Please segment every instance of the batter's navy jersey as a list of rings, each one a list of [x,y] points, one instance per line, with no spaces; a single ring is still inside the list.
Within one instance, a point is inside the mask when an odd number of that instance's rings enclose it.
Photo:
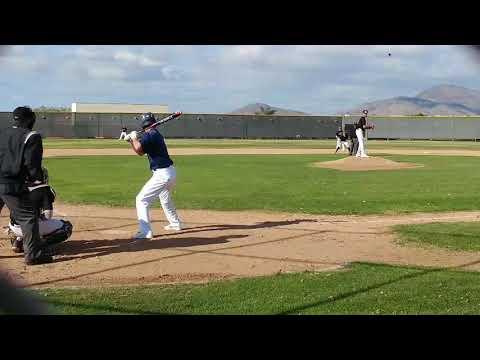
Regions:
[[[145,132],[139,140],[142,147],[143,151],[148,156],[150,167],[151,171],[162,168],[167,168],[173,164],[173,162],[169,156],[167,148],[163,137],[156,129],[152,129],[152,130]]]

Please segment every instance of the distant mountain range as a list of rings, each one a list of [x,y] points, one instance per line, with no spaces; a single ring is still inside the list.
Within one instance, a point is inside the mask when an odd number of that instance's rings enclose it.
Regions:
[[[234,111],[229,114],[244,115],[281,115],[285,116],[292,115],[308,115],[307,113],[295,110],[284,109],[272,106],[262,103],[252,103],[254,104],[249,104]]]
[[[445,84],[433,87],[421,92],[413,97],[402,96],[365,103],[346,111],[341,111],[337,114],[360,114],[363,109],[368,109],[370,115],[475,115],[480,115],[480,91],[470,89],[454,85]],[[247,115],[311,115],[307,113],[297,110],[284,109],[263,103],[252,103],[231,112],[230,114]]]
[[[341,113],[356,114],[360,114],[363,109],[368,109],[370,115],[416,115],[420,114],[427,115],[476,115],[480,114],[480,91],[470,89],[453,85],[439,85],[426,90],[418,94],[414,97],[398,97],[370,102],[362,104],[357,107]]]

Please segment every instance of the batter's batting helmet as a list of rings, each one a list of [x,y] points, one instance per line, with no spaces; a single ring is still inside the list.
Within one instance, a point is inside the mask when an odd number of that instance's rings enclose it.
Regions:
[[[149,126],[156,122],[155,116],[150,112],[149,112],[141,115],[140,118],[142,129],[144,129]]]
[[[361,112],[366,115],[368,114],[368,110],[366,109],[365,109]]]

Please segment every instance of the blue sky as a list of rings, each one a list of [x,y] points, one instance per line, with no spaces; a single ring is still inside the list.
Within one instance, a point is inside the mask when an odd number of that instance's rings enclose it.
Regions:
[[[386,45],[364,46],[292,46],[245,46],[57,46],[7,46],[0,53],[0,85],[1,111],[10,111],[18,105],[70,106],[72,102],[111,102],[167,104],[172,111],[213,113],[230,111],[250,103],[261,102],[280,107],[304,111],[314,114],[333,114],[356,106],[364,102],[397,96],[412,96],[429,87],[441,84],[452,84],[480,90],[479,65],[469,51],[460,46],[394,46]]]

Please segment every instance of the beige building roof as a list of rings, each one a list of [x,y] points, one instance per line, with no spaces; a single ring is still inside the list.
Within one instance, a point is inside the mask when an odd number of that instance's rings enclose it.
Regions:
[[[72,103],[71,111],[75,113],[133,113],[137,114],[141,113],[150,112],[159,114],[160,113],[168,113],[168,105],[148,104],[132,104],[110,103]]]

